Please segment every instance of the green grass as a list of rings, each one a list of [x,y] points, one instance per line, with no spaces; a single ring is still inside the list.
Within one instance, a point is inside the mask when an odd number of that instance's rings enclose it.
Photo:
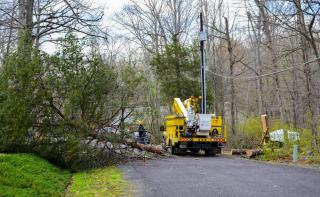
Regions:
[[[69,171],[60,169],[47,161],[34,155],[28,154],[0,154],[0,196],[10,197],[13,196],[45,196],[45,197],[49,196],[53,197],[58,196],[84,196],[82,197],[99,196],[115,197],[124,196],[132,196],[132,190],[130,185],[123,177],[123,175],[117,167],[110,167],[102,168],[71,174]],[[72,174],[72,183],[68,188],[68,194],[65,193],[67,186],[70,180]]]
[[[65,196],[65,191],[66,185],[67,185],[71,175],[68,171],[62,170],[45,160],[33,155],[29,154],[0,154],[0,196]]]
[[[81,172],[74,174],[71,187],[69,189],[68,196],[77,196],[81,197],[94,196],[104,196],[111,197],[128,196],[132,196],[130,185],[127,181],[125,181],[121,172],[118,168],[114,167],[107,167],[105,168],[96,169],[88,171]]]

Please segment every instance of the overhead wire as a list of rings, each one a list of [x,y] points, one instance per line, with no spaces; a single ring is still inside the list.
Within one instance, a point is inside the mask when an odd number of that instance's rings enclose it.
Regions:
[[[218,76],[226,79],[243,80],[251,80],[266,77],[280,73],[288,71],[303,65],[309,64],[314,62],[320,59],[320,57],[316,58],[307,62],[306,62],[293,66],[280,70],[265,74],[258,75],[254,76],[244,77],[240,77],[228,76],[224,75],[211,71],[207,69],[205,70],[208,72],[216,76]]]

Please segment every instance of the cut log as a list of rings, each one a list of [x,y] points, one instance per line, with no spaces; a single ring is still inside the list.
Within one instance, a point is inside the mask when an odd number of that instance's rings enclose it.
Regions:
[[[245,151],[245,155],[247,158],[251,158],[261,154],[264,152],[260,149],[250,149]]]
[[[164,152],[162,148],[158,146],[154,146],[149,144],[146,145],[137,143],[133,141],[126,140],[126,144],[134,148],[138,148],[138,149],[153,153],[160,154],[164,154]]]
[[[232,155],[241,155],[246,154],[246,149],[232,149],[231,152]]]
[[[156,147],[158,146],[147,145],[141,144],[137,144],[140,148],[140,149],[150,152],[158,154],[163,154],[162,148]]]

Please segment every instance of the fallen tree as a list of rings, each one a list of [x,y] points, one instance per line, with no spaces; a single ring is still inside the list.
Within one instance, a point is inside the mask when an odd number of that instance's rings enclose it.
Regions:
[[[145,144],[141,144],[134,141],[130,139],[128,139],[124,142],[129,146],[130,146],[134,148],[137,148],[141,150],[153,153],[160,154],[164,154],[164,152],[161,146],[157,145],[146,144],[145,146]]]
[[[250,158],[254,157],[263,153],[264,152],[260,149],[232,149],[231,152],[232,155],[240,155],[246,158]]]
[[[260,149],[249,149],[245,151],[245,154],[246,158],[250,158],[254,157],[263,153],[264,152]]]
[[[232,149],[231,152],[232,155],[241,155],[245,154],[246,149]]]

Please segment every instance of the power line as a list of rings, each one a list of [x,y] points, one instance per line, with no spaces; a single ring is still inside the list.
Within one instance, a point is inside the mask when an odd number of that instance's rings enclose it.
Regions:
[[[226,79],[243,80],[249,80],[261,78],[276,74],[291,70],[300,66],[308,64],[316,61],[320,59],[320,57],[318,58],[316,58],[307,62],[295,65],[296,66],[288,67],[288,68],[273,72],[256,76],[244,77],[235,77],[222,75],[209,70],[205,70],[208,72],[216,76],[218,76]]]

